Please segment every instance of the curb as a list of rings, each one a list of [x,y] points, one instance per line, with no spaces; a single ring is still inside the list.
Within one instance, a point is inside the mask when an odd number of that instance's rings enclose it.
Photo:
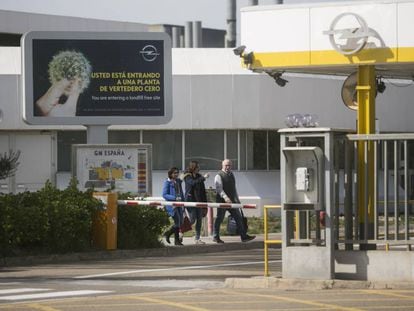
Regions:
[[[414,282],[403,282],[381,281],[348,280],[319,280],[297,279],[285,279],[273,277],[255,277],[251,278],[227,278],[225,281],[225,288],[246,289],[257,288],[268,289],[291,290],[318,290],[341,289],[414,289]]]
[[[180,256],[192,254],[197,254],[219,252],[233,250],[239,250],[263,248],[263,241],[252,241],[247,243],[237,242],[230,242],[222,244],[189,245],[179,246],[167,246],[159,248],[149,249],[123,250],[111,250],[63,254],[54,254],[34,256],[14,257],[4,257],[0,259],[0,267],[17,266],[25,266],[45,264],[51,264],[72,262],[100,260],[125,259],[139,257],[159,257]]]

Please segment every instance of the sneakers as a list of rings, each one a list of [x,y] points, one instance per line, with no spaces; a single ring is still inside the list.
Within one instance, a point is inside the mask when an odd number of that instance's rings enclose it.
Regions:
[[[207,244],[205,242],[200,239],[195,239],[195,244],[198,245],[202,245]]]
[[[213,242],[220,243],[218,244],[223,243],[225,242],[218,237],[214,237],[216,238],[213,238]]]
[[[252,236],[246,235],[243,239],[242,237],[242,242],[247,242],[252,240],[256,238],[256,236]]]

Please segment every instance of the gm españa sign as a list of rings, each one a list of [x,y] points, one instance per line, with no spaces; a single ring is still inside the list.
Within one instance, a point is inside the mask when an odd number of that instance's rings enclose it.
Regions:
[[[170,121],[172,114],[172,83],[171,44],[169,36],[164,33],[108,33],[76,32],[29,32],[22,37],[23,75],[23,118],[28,124],[57,125],[105,125],[128,124],[164,124]]]

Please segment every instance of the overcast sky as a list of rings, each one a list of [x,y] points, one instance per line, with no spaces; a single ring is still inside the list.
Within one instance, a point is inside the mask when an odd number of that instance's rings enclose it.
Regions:
[[[101,19],[119,20],[150,24],[171,24],[184,25],[186,21],[201,21],[203,27],[209,28],[226,29],[226,20],[227,0],[0,0],[0,9],[7,10],[41,13]],[[329,1],[334,2],[339,0],[285,0],[284,4],[312,3]],[[237,0],[238,9],[247,5],[248,0]],[[260,5],[274,4],[276,0],[259,0]]]

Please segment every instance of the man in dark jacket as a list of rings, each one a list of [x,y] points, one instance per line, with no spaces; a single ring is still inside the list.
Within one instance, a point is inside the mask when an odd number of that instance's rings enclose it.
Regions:
[[[240,203],[236,187],[236,181],[231,169],[232,163],[229,159],[225,159],[222,163],[222,170],[215,176],[216,198],[216,202],[221,203]],[[220,238],[220,226],[224,218],[226,211],[227,211],[232,215],[236,222],[238,230],[242,242],[247,242],[253,240],[256,236],[251,236],[247,234],[242,215],[239,209],[230,208],[226,209],[222,208],[217,208],[217,215],[214,224],[213,241],[217,243],[225,243]]]

